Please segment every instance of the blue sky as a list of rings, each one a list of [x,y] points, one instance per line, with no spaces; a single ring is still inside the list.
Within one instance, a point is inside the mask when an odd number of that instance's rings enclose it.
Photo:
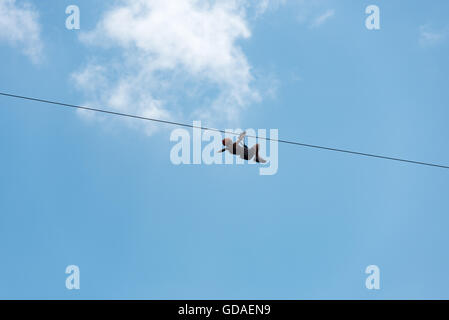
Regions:
[[[386,299],[449,298],[449,257],[447,251],[449,219],[449,172],[445,170],[279,144],[279,169],[276,175],[260,176],[255,165],[173,165],[170,160],[170,126],[82,114],[72,110],[0,97],[0,298],[122,299]],[[0,5],[0,17],[9,17],[8,25],[0,23],[0,91],[188,122],[195,120],[225,128],[276,128],[284,139],[449,165],[448,136],[449,30],[447,1],[330,1],[264,1],[255,7],[244,1],[211,3],[209,7],[193,2],[167,8],[158,1],[138,1],[147,11],[117,18],[117,12],[133,12],[128,1],[5,1]],[[365,8],[372,3],[380,7],[381,30],[372,31],[365,29]],[[73,263],[81,269],[81,290],[65,289],[65,268]],[[381,272],[381,290],[365,289],[365,267],[378,264]],[[73,3],[80,7],[81,30],[67,30],[65,8]]]

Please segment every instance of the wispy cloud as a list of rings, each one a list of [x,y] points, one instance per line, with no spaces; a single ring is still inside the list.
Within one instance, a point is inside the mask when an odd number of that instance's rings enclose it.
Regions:
[[[419,42],[421,46],[430,46],[438,44],[444,41],[446,37],[447,33],[447,27],[446,29],[438,30],[433,29],[428,25],[422,25],[419,29]]]
[[[287,2],[287,0],[261,0],[259,1],[255,1],[256,18],[258,16],[259,16],[264,13],[268,10],[275,10],[279,7]]]
[[[322,25],[332,17],[335,15],[335,10],[331,9],[328,10],[314,19],[313,20],[310,25],[311,28],[315,28],[320,26]]]
[[[35,63],[39,62],[42,57],[43,45],[40,36],[41,29],[38,20],[39,16],[38,11],[34,9],[30,3],[26,2],[21,5],[17,4],[15,0],[0,0],[0,41],[5,41],[10,44],[17,47]]]

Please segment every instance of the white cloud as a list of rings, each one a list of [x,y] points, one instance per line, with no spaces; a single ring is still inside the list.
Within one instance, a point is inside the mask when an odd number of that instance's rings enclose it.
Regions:
[[[332,9],[330,9],[325,12],[317,17],[311,22],[310,27],[314,28],[317,27],[321,26],[323,24],[329,19],[335,15],[335,11]]]
[[[242,110],[251,104],[260,100],[260,94],[253,84],[254,80],[249,63],[239,44],[240,40],[248,39],[251,35],[246,18],[247,2],[223,0],[207,1],[191,0],[179,1],[153,0],[121,0],[119,4],[106,12],[94,30],[81,35],[80,39],[89,46],[101,46],[104,50],[119,49],[120,57],[105,59],[101,53],[87,66],[71,75],[78,87],[82,89],[89,101],[110,107],[115,110],[165,119],[171,118],[175,115],[187,119],[218,119],[230,122],[237,120]],[[154,128],[149,125],[147,133],[151,133]],[[191,105],[190,109],[184,108],[187,103]]]
[[[436,31],[432,29],[427,25],[421,25],[419,29],[419,42],[421,46],[426,46],[435,45],[442,42],[445,39],[446,35],[446,30],[444,30]]]
[[[27,2],[21,5],[17,4],[15,0],[0,0],[0,41],[5,41],[10,44],[17,47],[35,63],[39,62],[42,57],[43,46],[40,37],[40,26],[38,20],[39,15],[35,9]]]

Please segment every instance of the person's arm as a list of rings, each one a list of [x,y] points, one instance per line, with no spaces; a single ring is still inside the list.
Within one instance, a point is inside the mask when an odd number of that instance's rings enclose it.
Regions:
[[[245,131],[243,132],[242,132],[236,142],[237,145],[243,140],[246,134],[246,131]]]

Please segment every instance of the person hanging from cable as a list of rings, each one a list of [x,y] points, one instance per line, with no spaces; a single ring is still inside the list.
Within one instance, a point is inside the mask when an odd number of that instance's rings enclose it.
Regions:
[[[232,139],[228,138],[223,138],[222,143],[226,147],[217,152],[221,153],[227,150],[233,155],[237,155],[241,158],[245,160],[251,160],[253,157],[256,163],[264,163],[268,162],[259,156],[259,144],[255,144],[253,147],[249,148],[242,142],[246,134],[246,130],[245,132],[241,133],[235,143],[233,143]]]

